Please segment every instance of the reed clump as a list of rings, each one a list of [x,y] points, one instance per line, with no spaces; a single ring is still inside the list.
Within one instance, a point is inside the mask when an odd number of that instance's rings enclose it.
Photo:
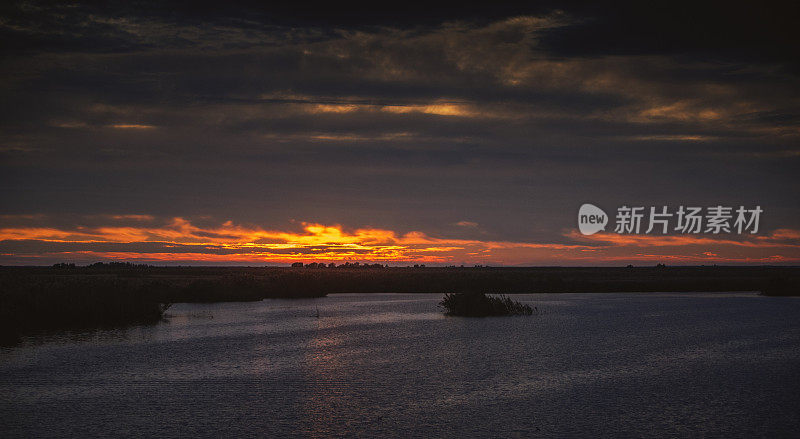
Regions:
[[[456,316],[476,317],[497,316],[522,315],[529,315],[533,314],[533,310],[531,306],[514,301],[503,295],[497,296],[493,296],[482,293],[449,293],[444,296],[439,305],[447,315]]]
[[[147,282],[123,280],[111,278],[38,278],[36,279],[5,279],[0,284],[0,330],[5,333],[13,333],[33,329],[46,329],[115,326],[135,324],[146,324],[159,321],[170,304],[157,297],[168,287],[157,282]]]
[[[323,284],[315,279],[299,279],[292,272],[280,272],[270,276],[258,276],[243,272],[206,273],[202,268],[195,270],[176,269],[168,271],[166,276],[157,268],[128,264],[97,264],[81,268],[63,264],[48,269],[28,268],[0,270],[0,340],[35,330],[110,327],[155,323],[161,320],[171,303],[186,302],[258,301],[267,298],[309,298],[326,296]]]

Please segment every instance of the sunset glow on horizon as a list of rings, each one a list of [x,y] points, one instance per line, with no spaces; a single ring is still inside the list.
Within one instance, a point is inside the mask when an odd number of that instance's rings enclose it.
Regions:
[[[665,262],[682,265],[708,263],[731,264],[788,264],[800,262],[800,230],[780,229],[768,234],[747,236],[625,235],[607,233],[585,236],[567,228],[557,242],[531,242],[432,236],[419,230],[401,233],[386,229],[370,227],[357,228],[301,222],[298,230],[278,230],[235,224],[231,220],[214,226],[201,227],[186,219],[178,217],[160,220],[148,215],[108,215],[101,225],[66,228],[48,227],[0,227],[0,263],[42,265],[58,262],[130,261],[163,264],[268,264],[286,264],[296,262],[376,262],[394,265],[421,263],[436,265],[478,264],[503,266],[620,264]]]

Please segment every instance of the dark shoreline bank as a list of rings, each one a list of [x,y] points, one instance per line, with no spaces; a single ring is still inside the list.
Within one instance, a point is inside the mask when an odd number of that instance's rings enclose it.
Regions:
[[[286,267],[155,267],[125,264],[104,264],[86,267],[63,266],[53,267],[0,267],[0,328],[5,333],[16,333],[39,329],[112,326],[153,323],[160,320],[167,304],[182,302],[258,301],[267,298],[315,298],[331,293],[486,293],[492,294],[554,293],[759,291],[766,295],[788,296],[800,294],[800,267],[718,267],[714,266],[676,267],[565,268],[560,267],[505,268],[483,267],[388,267],[371,266],[326,268]]]
[[[328,293],[349,292],[393,292],[414,293],[478,292],[511,294],[518,293],[598,292],[713,291],[762,291],[770,286],[791,285],[800,279],[800,267],[780,266],[739,266],[561,267],[386,267],[364,266],[328,268],[284,267],[164,267],[121,264],[117,266],[57,267],[0,266],[0,290],[11,281],[28,282],[44,279],[62,280],[73,279],[113,279],[164,283],[178,288],[169,292],[168,301],[210,302],[229,300],[258,300],[271,297],[312,297]]]

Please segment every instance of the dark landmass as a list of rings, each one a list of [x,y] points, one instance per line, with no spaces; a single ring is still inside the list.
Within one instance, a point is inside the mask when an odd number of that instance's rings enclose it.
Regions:
[[[321,297],[329,293],[486,293],[491,294],[593,292],[666,292],[759,291],[767,295],[800,295],[800,267],[718,267],[714,266],[682,267],[572,268],[549,267],[527,268],[457,267],[385,267],[378,264],[366,265],[349,264],[336,267],[320,264],[292,267],[159,267],[121,263],[110,263],[79,267],[62,263],[51,267],[0,267],[0,329],[9,332],[31,329],[134,324],[158,321],[169,304],[180,302],[208,302],[261,300],[267,298],[300,298]]]
[[[112,327],[159,322],[171,303],[190,302],[256,301],[266,298],[294,298],[323,297],[325,293],[318,282],[308,279],[301,282],[297,275],[286,271],[257,272],[250,269],[167,268],[128,264],[98,264],[87,267],[77,267],[67,264],[58,264],[52,267],[0,267],[0,340],[15,340],[21,334],[38,330]]]
[[[444,310],[445,314],[452,316],[475,317],[500,316],[523,315],[533,315],[533,309],[528,305],[514,301],[504,295],[498,296],[493,296],[480,293],[451,293],[445,295],[443,299],[439,302],[439,306]]]
[[[800,279],[798,276],[784,275],[772,277],[767,280],[764,287],[760,290],[764,295],[771,296],[800,296]]]

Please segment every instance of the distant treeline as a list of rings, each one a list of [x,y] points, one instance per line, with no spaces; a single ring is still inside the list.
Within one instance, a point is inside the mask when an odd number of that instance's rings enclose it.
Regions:
[[[159,285],[157,297],[167,302],[237,300],[255,300],[271,297],[308,297],[340,292],[426,292],[430,293],[475,292],[498,294],[549,292],[587,292],[718,291],[759,291],[767,293],[791,293],[800,278],[800,267],[763,266],[747,267],[714,266],[668,267],[661,264],[649,267],[546,267],[514,268],[480,267],[388,267],[378,264],[347,264],[315,270],[323,265],[305,264],[301,270],[296,267],[163,267],[113,262],[98,263],[83,267],[70,264],[58,264],[52,267],[0,267],[0,288],[10,279],[22,279],[31,284],[48,277],[58,280],[87,277],[107,277],[155,282]]]
[[[52,268],[59,269],[69,269],[82,268],[101,269],[109,268],[118,269],[143,269],[152,268],[153,266],[146,264],[136,264],[128,262],[98,262],[82,267],[76,266],[76,263],[57,263],[52,265]]]
[[[77,269],[81,268],[94,269],[141,269],[154,268],[154,266],[146,264],[136,264],[128,262],[98,262],[83,266],[79,266],[74,263],[57,263],[52,265],[52,268],[59,269]],[[312,262],[310,263],[296,262],[290,265],[291,268],[346,268],[360,269],[389,268],[389,265],[374,263],[347,262],[337,265],[336,263]],[[414,264],[413,268],[424,268],[426,265]]]
[[[322,269],[327,268],[331,268],[374,269],[390,268],[388,267],[390,266],[377,263],[372,264],[355,262],[347,262],[338,265],[332,262],[327,264],[323,262],[313,262],[309,263],[297,262],[291,264],[291,268],[310,268],[314,269],[318,268]],[[419,265],[415,266],[419,268]]]

